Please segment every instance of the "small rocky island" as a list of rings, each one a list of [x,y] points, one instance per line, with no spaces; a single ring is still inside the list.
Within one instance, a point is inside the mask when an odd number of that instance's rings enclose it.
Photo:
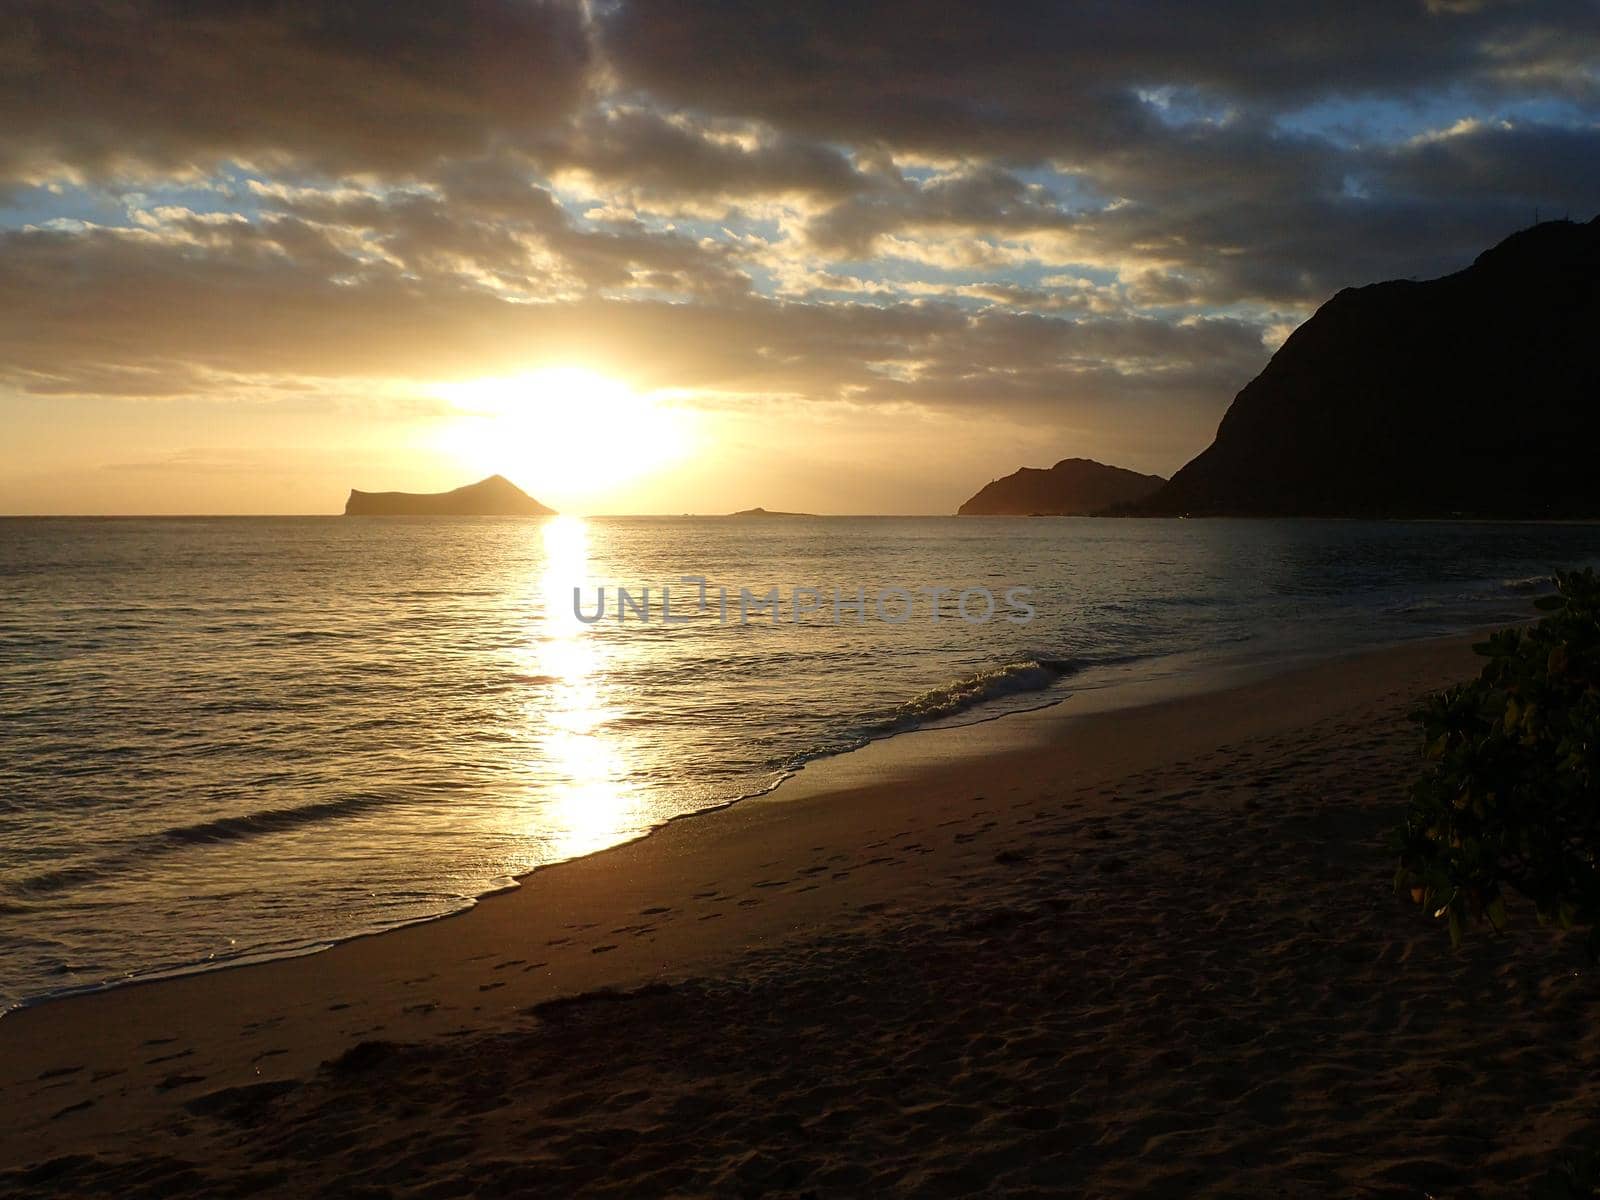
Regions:
[[[958,516],[993,515],[1020,516],[1091,515],[1115,505],[1144,499],[1166,483],[1164,477],[1143,474],[1081,458],[1064,459],[1048,469],[1025,468],[993,481],[959,507]]]
[[[816,514],[781,511],[770,511],[760,507],[743,510],[728,514],[729,517],[746,518],[783,517],[810,517]]]
[[[476,483],[442,493],[366,492],[352,489],[344,511],[345,516],[533,516],[554,515],[555,511],[537,501],[501,475],[496,474]]]

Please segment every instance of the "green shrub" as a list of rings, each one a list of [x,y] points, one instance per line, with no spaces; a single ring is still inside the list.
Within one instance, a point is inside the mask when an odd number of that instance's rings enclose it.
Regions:
[[[1541,920],[1588,928],[1591,954],[1600,949],[1600,577],[1589,570],[1555,574],[1557,592],[1535,602],[1549,614],[1531,626],[1500,630],[1474,649],[1490,659],[1477,679],[1430,697],[1412,717],[1422,725],[1427,766],[1412,786],[1409,811],[1399,835],[1400,865],[1395,885],[1448,924],[1456,943],[1469,923],[1486,920],[1498,929],[1506,920],[1506,896],[1513,891],[1533,901]]]

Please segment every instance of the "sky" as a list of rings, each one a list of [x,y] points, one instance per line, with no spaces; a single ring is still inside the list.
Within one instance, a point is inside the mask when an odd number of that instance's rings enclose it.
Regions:
[[[717,0],[353,0],[325,3],[19,0],[0,24],[0,512],[8,513],[337,513],[349,489],[439,491],[498,471],[563,512],[719,512],[754,506],[817,512],[947,513],[994,476],[1076,455],[1167,476],[1208,444],[1228,403],[1294,327],[1343,286],[1448,273],[1533,220],[1600,212],[1600,8],[1594,1],[1396,0],[950,4]]]

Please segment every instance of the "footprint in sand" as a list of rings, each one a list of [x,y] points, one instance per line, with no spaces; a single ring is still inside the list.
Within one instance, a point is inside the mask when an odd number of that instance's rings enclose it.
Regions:
[[[188,1086],[204,1081],[206,1077],[199,1075],[188,1075],[173,1073],[154,1086],[154,1090],[161,1092],[169,1091]]]

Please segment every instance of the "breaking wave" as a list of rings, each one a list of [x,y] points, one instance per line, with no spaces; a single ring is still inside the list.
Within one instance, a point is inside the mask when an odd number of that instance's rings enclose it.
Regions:
[[[1077,669],[1075,664],[1064,660],[1048,659],[1029,659],[1008,663],[928,690],[898,706],[890,717],[874,731],[880,735],[909,729],[954,716],[978,706],[1020,693],[1043,691]]]

